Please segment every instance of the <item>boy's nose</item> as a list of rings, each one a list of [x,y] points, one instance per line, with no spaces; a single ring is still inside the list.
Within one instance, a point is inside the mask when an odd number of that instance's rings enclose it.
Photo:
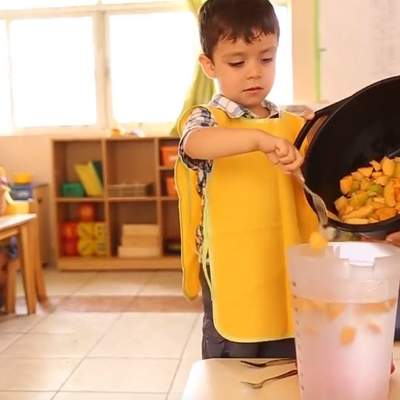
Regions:
[[[247,71],[247,78],[250,79],[259,79],[261,76],[261,68],[260,66],[256,64],[251,64],[253,65],[249,65],[249,67]]]

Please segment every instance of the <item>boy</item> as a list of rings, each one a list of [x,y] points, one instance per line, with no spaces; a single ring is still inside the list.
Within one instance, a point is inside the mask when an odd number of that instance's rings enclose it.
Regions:
[[[286,268],[286,251],[288,246],[307,240],[309,235],[317,226],[316,218],[306,202],[303,191],[291,175],[302,163],[302,157],[292,143],[303,123],[302,119],[288,113],[280,113],[276,106],[265,99],[272,87],[275,73],[275,60],[279,36],[279,25],[273,8],[268,0],[207,0],[200,10],[200,30],[203,53],[199,59],[205,73],[218,82],[220,92],[208,106],[195,107],[184,115],[179,125],[181,140],[175,175],[179,198],[184,280],[184,291],[187,297],[194,298],[198,293],[201,281],[204,306],[203,339],[202,348],[203,358],[228,357],[295,357],[290,307],[290,296]]]

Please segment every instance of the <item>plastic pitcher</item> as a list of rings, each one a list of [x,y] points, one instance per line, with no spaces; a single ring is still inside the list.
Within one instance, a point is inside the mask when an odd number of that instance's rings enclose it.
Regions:
[[[298,364],[301,395],[302,400],[384,400],[388,398],[390,373],[400,273],[400,250],[390,245],[358,242],[329,243],[328,249],[320,253],[313,252],[308,245],[294,246],[289,251],[289,263],[292,285],[296,348]]]

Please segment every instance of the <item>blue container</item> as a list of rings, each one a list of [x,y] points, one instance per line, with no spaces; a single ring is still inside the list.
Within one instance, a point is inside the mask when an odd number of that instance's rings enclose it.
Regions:
[[[33,186],[30,184],[26,184],[22,185],[12,184],[10,194],[13,200],[28,200],[32,198],[32,192]]]

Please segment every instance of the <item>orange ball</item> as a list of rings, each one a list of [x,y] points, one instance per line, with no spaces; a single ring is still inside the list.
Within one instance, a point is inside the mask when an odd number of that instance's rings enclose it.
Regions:
[[[96,217],[96,209],[95,204],[91,203],[83,203],[78,205],[78,216],[80,221],[85,222],[91,222],[95,221]]]

